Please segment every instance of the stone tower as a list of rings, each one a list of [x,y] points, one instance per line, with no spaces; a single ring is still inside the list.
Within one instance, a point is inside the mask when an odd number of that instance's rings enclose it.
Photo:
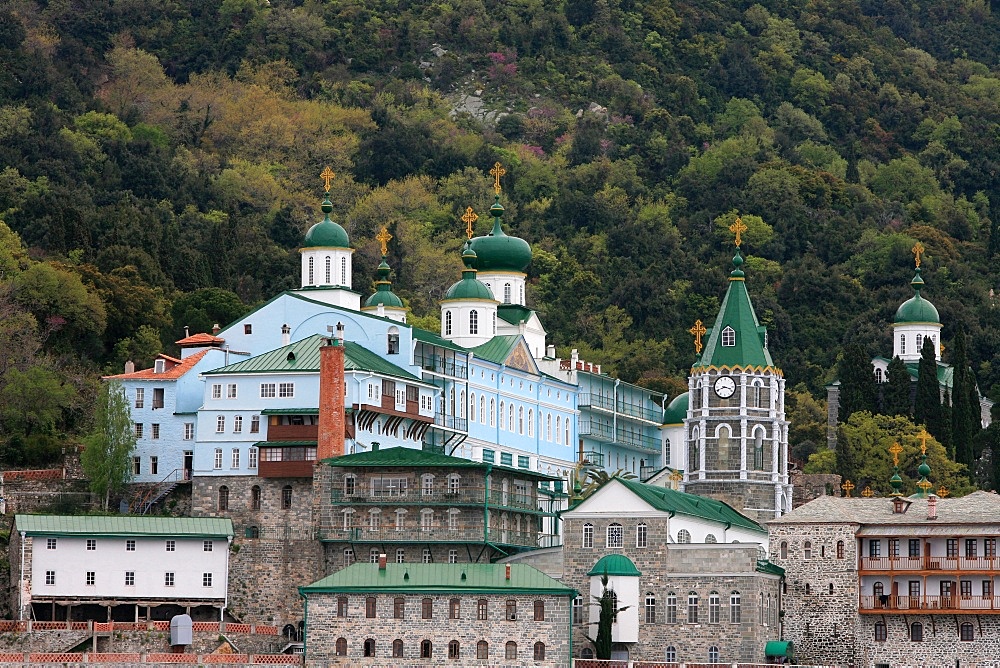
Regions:
[[[788,477],[788,426],[784,410],[784,380],[781,370],[776,367],[767,348],[767,329],[759,324],[747,291],[740,247],[740,233],[746,229],[738,218],[730,229],[735,232],[737,249],[726,295],[713,328],[705,328],[698,322],[692,330],[696,337],[696,351],[700,355],[693,365],[689,379],[689,403],[684,426],[684,491],[722,500],[748,516],[762,522],[778,517],[791,510],[792,492]],[[700,344],[702,335],[708,336],[705,345]]]

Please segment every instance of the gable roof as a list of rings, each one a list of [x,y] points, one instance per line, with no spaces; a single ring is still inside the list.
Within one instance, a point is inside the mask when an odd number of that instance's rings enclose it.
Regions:
[[[383,571],[377,563],[356,563],[311,584],[298,588],[301,594],[356,592],[406,593],[417,594],[451,594],[455,593],[478,594],[543,594],[572,597],[576,595],[576,591],[527,564],[487,564],[473,563],[459,564],[387,563]],[[510,568],[510,580],[506,578],[506,568]]]
[[[769,521],[767,525],[829,523],[853,523],[865,525],[923,525],[927,527],[960,524],[987,524],[995,526],[1000,530],[1000,494],[978,491],[962,497],[937,499],[937,519],[927,520],[927,499],[910,498],[906,513],[894,513],[892,499],[879,498],[821,496],[780,517]]]
[[[541,375],[539,369],[525,343],[523,337],[519,334],[495,336],[488,341],[471,349],[477,358],[535,375]]]
[[[17,514],[15,518],[15,530],[30,535],[67,536],[151,536],[205,538],[225,538],[234,536],[232,520],[225,518],[201,518],[134,516],[102,516],[86,515],[72,516]]]
[[[412,333],[413,339],[436,346],[462,352],[468,352],[467,349],[457,345],[430,331],[412,327]]]
[[[426,468],[451,468],[488,469],[513,472],[543,480],[558,480],[558,477],[534,471],[475,461],[424,450],[397,446],[390,448],[373,450],[330,458],[323,461],[331,466],[342,467],[411,467],[418,470]]]
[[[155,367],[134,372],[112,375],[103,377],[104,380],[160,380],[164,381],[177,380],[193,368],[210,350],[205,349],[180,360],[163,354],[156,357],[165,361],[165,370],[161,373],[155,373]]]
[[[533,310],[518,304],[500,304],[498,308],[497,314],[499,318],[512,325],[517,325],[523,322],[528,322],[535,313]]]
[[[183,347],[184,346],[211,345],[224,343],[225,339],[206,333],[197,333],[176,341],[175,344]]]

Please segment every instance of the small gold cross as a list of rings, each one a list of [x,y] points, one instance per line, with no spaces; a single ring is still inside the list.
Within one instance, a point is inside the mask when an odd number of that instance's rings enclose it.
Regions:
[[[921,255],[925,253],[925,248],[921,242],[917,241],[911,251],[915,256],[915,263],[917,268],[919,268],[921,264]]]
[[[903,448],[899,444],[898,442],[894,442],[894,444],[889,448],[889,452],[893,455],[894,466],[898,466],[899,462],[899,454],[903,452]]]
[[[924,479],[917,482],[916,485],[922,489],[925,495],[928,489],[932,488],[932,483]]]
[[[929,435],[924,428],[919,435],[919,437],[921,440],[921,453],[926,454],[927,445],[926,442]]]
[[[500,183],[500,178],[507,173],[506,169],[502,167],[501,163],[498,160],[490,171],[490,175],[494,176],[494,189],[496,194],[499,195],[502,189]]]
[[[466,223],[466,230],[468,238],[471,239],[474,232],[473,224],[478,220],[478,215],[474,213],[474,212],[471,206],[466,209],[465,213],[461,218],[462,221]]]
[[[851,493],[855,486],[848,478],[840,487],[845,491],[847,497],[851,497]]]
[[[866,486],[864,490],[861,493],[862,496],[866,498],[871,498],[875,493],[871,488],[870,486]]]
[[[937,493],[938,496],[942,498],[947,497],[950,493],[950,492],[947,488],[942,485],[942,486],[938,488]]]
[[[381,253],[384,257],[387,253],[387,243],[393,238],[391,234],[387,232],[387,228],[383,226],[380,231],[375,238],[380,243],[381,247]]]
[[[735,245],[739,248],[741,245],[741,234],[749,229],[747,227],[742,221],[741,217],[737,217],[732,225],[728,229],[735,234]]]
[[[693,327],[688,330],[695,338],[695,344],[696,354],[700,354],[703,347],[701,340],[702,337],[707,331],[700,319],[695,322]]]
[[[320,175],[320,178],[323,179],[326,191],[329,192],[332,180],[335,178],[335,173],[331,170],[329,166],[326,166]]]
[[[679,471],[675,470],[669,475],[669,479],[674,482],[678,482],[683,479],[683,475]]]

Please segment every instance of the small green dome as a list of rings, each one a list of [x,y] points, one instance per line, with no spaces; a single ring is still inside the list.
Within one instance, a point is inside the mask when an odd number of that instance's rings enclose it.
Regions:
[[[532,256],[530,245],[523,239],[507,235],[502,229],[501,220],[504,210],[498,198],[490,210],[494,217],[494,227],[488,236],[476,237],[471,240],[471,247],[476,253],[478,258],[476,267],[481,271],[507,271],[523,273],[531,262]]]
[[[917,323],[929,323],[940,324],[940,318],[937,310],[932,303],[922,297],[920,291],[924,284],[921,274],[921,269],[917,267],[915,276],[911,282],[916,294],[900,306],[895,314],[894,323],[898,324]]]
[[[632,561],[626,556],[619,554],[608,554],[601,558],[588,573],[588,576],[600,576],[604,575],[613,576],[628,576],[635,577],[642,576],[640,572]]]
[[[489,288],[475,277],[477,273],[475,267],[477,259],[477,254],[471,247],[470,242],[466,242],[465,249],[462,255],[462,259],[465,264],[461,280],[453,284],[446,293],[443,301],[466,300],[482,300],[495,301],[493,294]]]
[[[364,304],[363,308],[373,308],[381,306],[388,308],[403,308],[404,306],[400,298],[391,291],[391,282],[388,280],[391,270],[384,257],[377,269],[378,280],[376,282],[376,292],[368,298]]]
[[[663,425],[672,425],[681,424],[686,419],[689,405],[690,396],[689,392],[685,392],[674,398],[668,405],[663,417]]]
[[[333,207],[328,197],[323,202],[321,207],[325,215],[324,220],[312,226],[306,233],[303,244],[303,248],[333,247],[340,248],[349,248],[349,238],[345,228],[332,221],[329,215]]]

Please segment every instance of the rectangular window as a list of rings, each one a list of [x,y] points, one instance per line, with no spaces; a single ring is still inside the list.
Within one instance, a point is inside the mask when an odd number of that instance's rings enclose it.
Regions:
[[[460,599],[450,599],[449,604],[449,619],[460,619]]]
[[[231,464],[231,469],[240,469],[240,450],[237,448],[232,449]]]
[[[212,587],[213,579],[213,573],[203,573],[203,587]]]
[[[592,524],[588,523],[583,525],[582,540],[582,548],[593,548],[594,536],[594,528]]]
[[[971,598],[972,594],[972,580],[961,580],[960,583],[960,594],[962,598]]]
[[[920,539],[909,539],[908,544],[908,556],[911,558],[920,558]]]
[[[86,574],[86,586],[94,586],[96,581],[96,573],[93,571],[87,571]]]
[[[142,423],[135,423],[134,428],[135,438],[139,439],[143,438],[143,431],[144,431]]]
[[[176,541],[172,540],[165,540],[165,551],[172,552],[176,551]]]
[[[237,384],[233,383],[227,384],[227,399],[237,399]]]
[[[214,469],[222,469],[223,457],[223,450],[220,448],[216,448],[214,452]]]
[[[132,469],[134,475],[141,475],[141,456],[134,456],[132,459]]]
[[[135,573],[131,571],[125,572],[124,585],[128,587],[135,586]]]
[[[258,449],[255,447],[250,447],[248,454],[248,468],[253,469],[258,468]]]
[[[251,335],[252,333],[252,324],[245,324],[244,327],[244,334],[247,335]]]
[[[910,598],[919,598],[920,596],[921,585],[920,581],[916,580],[908,581],[908,590]]]
[[[140,409],[144,407],[144,388],[136,388],[135,393],[135,408]]]
[[[422,619],[433,619],[433,599],[429,598],[423,598],[422,601],[421,611],[421,615]]]
[[[397,619],[403,619],[405,615],[405,599],[401,597],[395,597],[393,604],[393,617]]]
[[[495,452],[491,449],[483,449],[482,459],[484,463],[495,463]]]
[[[698,623],[698,614],[699,610],[698,605],[698,597],[695,593],[688,596],[688,623],[693,624]]]
[[[348,613],[348,601],[347,597],[338,597],[337,602],[337,617],[347,617]]]
[[[221,399],[222,393],[222,384],[213,384],[211,387],[212,395],[212,399]]]
[[[965,556],[968,558],[976,558],[978,550],[978,540],[974,538],[968,538],[965,542]]]
[[[151,426],[151,439],[156,440],[160,439],[160,425],[157,423],[153,423]]]
[[[214,544],[212,540],[203,540],[203,552],[212,552]]]
[[[259,433],[260,429],[260,415],[253,415],[251,419],[250,433]]]
[[[278,389],[278,394],[279,398],[290,398],[294,397],[294,383],[280,383]]]
[[[150,475],[158,475],[158,456],[150,456]]]
[[[224,415],[218,415],[217,418],[217,422],[216,433],[224,433],[225,429],[225,422],[226,420]]]
[[[56,581],[55,571],[51,570],[47,570],[45,573],[45,584],[50,586],[55,585]]]
[[[958,539],[954,538],[949,538],[946,542],[946,556],[949,558],[958,558]]]
[[[889,552],[888,556],[891,558],[899,558],[899,539],[889,539],[888,544],[888,548]]]
[[[154,388],[153,393],[152,408],[155,409],[164,407],[164,388]]]
[[[275,383],[260,383],[260,398],[275,398],[275,391],[276,387]]]
[[[457,563],[458,557],[458,550],[454,549],[450,549],[448,555],[448,563],[453,564]]]
[[[131,540],[126,540],[126,551],[135,551],[136,549],[136,542],[137,541],[129,539]]]
[[[517,600],[506,600],[506,614],[505,619],[509,621],[517,621]]]
[[[373,619],[376,617],[377,607],[377,599],[374,597],[366,597],[365,605],[366,611],[366,618]]]
[[[993,593],[993,584],[992,580],[983,580],[981,584],[982,584],[982,595],[984,598],[988,598],[992,597]]]
[[[174,572],[166,572],[164,579],[164,586],[170,587],[174,586],[175,581]]]
[[[869,540],[869,558],[876,558],[880,557],[881,553],[881,540]]]
[[[234,433],[242,433],[243,423],[243,416],[234,416],[234,427],[233,429]]]
[[[184,423],[183,440],[193,440],[194,436],[194,423]]]
[[[530,465],[530,458],[527,456],[523,456],[519,455],[518,458],[518,464],[517,464],[519,468],[528,469]]]
[[[996,557],[996,538],[988,538],[984,540],[984,557],[992,559]]]
[[[86,542],[86,549],[89,551],[96,551],[96,539],[87,539]]]
[[[503,453],[502,451],[501,455],[500,462],[502,466],[513,466],[513,457],[512,453]]]
[[[647,547],[647,525],[644,523],[639,523],[636,528],[636,548],[643,548]]]
[[[53,550],[57,549],[57,539],[55,538],[48,538],[47,541],[47,549],[49,550]]]
[[[404,478],[386,477],[379,477],[371,479],[371,493],[372,497],[399,497],[406,496],[408,479]]]
[[[572,616],[571,623],[581,623],[583,620],[582,614],[583,606],[583,599],[580,595],[573,599],[572,608]]]

